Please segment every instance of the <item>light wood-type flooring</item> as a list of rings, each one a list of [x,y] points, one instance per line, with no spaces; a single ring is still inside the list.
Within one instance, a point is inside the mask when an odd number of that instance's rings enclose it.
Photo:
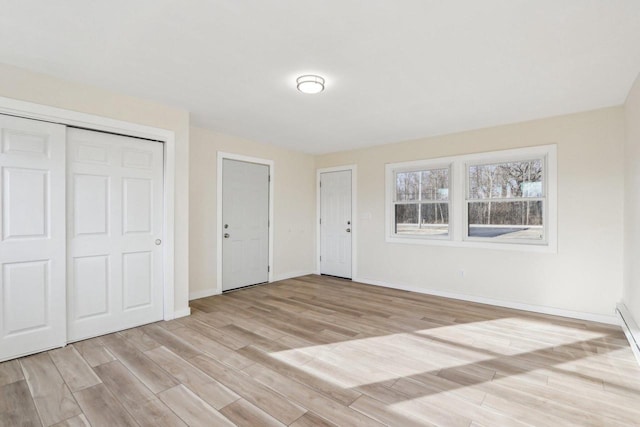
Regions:
[[[191,317],[162,322],[76,343],[63,348],[0,364],[0,425],[5,426],[136,426],[326,426],[427,425],[450,426],[627,426],[640,424],[640,370],[620,328],[377,287],[319,276],[307,276],[193,301]]]

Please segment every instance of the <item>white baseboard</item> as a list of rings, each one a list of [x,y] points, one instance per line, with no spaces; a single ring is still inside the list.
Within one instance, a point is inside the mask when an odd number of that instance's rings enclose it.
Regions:
[[[274,282],[294,278],[311,274],[315,274],[315,271],[305,270],[300,270],[302,271],[297,271],[274,275],[271,282]],[[189,293],[189,301],[193,300],[207,297],[222,294],[217,288],[210,288],[208,289],[202,290]]]
[[[174,311],[174,319],[175,319],[188,316],[191,314],[191,309],[192,308],[188,307],[185,309]]]
[[[619,303],[616,310],[621,321],[621,325],[627,339],[638,363],[640,364],[640,328],[631,315],[631,314],[623,303]]]
[[[377,286],[414,292],[455,299],[485,304],[539,313],[559,316],[602,323],[615,325],[619,325],[618,318],[614,315],[611,316],[566,310],[550,307],[513,302],[463,294],[427,289],[406,285],[402,285],[371,279],[359,277],[352,280],[354,281]]]
[[[276,275],[275,274],[272,281],[274,282],[293,278],[312,274],[316,274],[315,271],[311,270],[303,270],[299,271],[289,272],[285,273]]]
[[[212,288],[203,290],[199,291],[191,292],[189,294],[189,301],[193,300],[207,297],[220,294],[221,292],[218,291],[217,288]]]

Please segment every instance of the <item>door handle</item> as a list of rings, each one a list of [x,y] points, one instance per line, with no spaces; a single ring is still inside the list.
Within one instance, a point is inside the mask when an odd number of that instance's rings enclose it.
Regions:
[[[162,243],[161,239],[156,239],[155,241],[155,245],[160,245]]]
[[[348,228],[347,227],[346,232],[350,233],[352,231],[350,230],[352,229]]]
[[[230,234],[229,233],[225,233],[224,236],[224,238],[229,238],[230,236]]]

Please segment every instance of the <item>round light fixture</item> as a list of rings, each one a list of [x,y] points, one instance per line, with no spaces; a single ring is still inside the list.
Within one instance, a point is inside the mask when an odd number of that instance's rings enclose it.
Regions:
[[[324,78],[316,75],[303,75],[296,79],[297,84],[297,88],[300,92],[308,94],[315,94],[323,91],[325,82]]]

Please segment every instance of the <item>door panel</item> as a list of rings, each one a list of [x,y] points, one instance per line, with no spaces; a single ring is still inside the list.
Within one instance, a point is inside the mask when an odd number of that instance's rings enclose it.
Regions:
[[[75,192],[74,201],[74,214],[75,222],[74,226],[76,235],[104,235],[108,233],[109,229],[109,186],[110,180],[108,176],[79,174],[73,176]]]
[[[69,341],[75,341],[160,320],[163,314],[162,247],[154,242],[162,237],[163,175],[163,148],[162,143],[78,129],[68,129],[68,207],[69,217],[68,238],[69,256],[68,261]]]
[[[127,253],[123,254],[123,266],[124,308],[126,310],[142,307],[149,306],[153,300],[152,295],[152,288],[153,276],[152,269],[153,265],[152,261],[153,255],[151,252],[137,252],[135,253]]]
[[[34,133],[29,130],[24,131],[19,129],[8,128],[3,128],[3,133],[2,152],[5,154],[23,156],[33,156],[33,158],[49,158],[50,142],[46,131],[43,133]],[[2,116],[6,118],[8,116]]]
[[[151,232],[152,224],[152,213],[153,187],[151,179],[141,179],[123,178],[124,202],[124,221],[123,228],[125,234],[134,233],[147,233]]]
[[[0,115],[0,344],[0,361],[64,345],[66,340],[65,265],[65,126],[14,117]]]
[[[220,233],[229,237],[223,238],[222,251],[223,270],[222,275],[222,290],[228,290],[268,281],[269,237],[269,166],[239,161],[223,159],[223,179],[222,210],[223,228]]]
[[[320,232],[321,238],[321,252],[320,273],[347,278],[351,278],[352,274],[351,250],[352,242],[351,235],[352,223],[351,213],[352,207],[351,170],[321,173],[321,186],[320,190],[321,216]]]
[[[3,168],[3,209],[5,239],[20,238],[48,238],[47,227],[49,212],[48,191],[49,183],[48,170],[44,169],[12,168]]]
[[[7,335],[11,335],[45,327],[48,325],[47,300],[50,286],[49,273],[49,261],[44,260],[31,262],[9,263],[4,265],[4,302],[3,311],[6,323],[5,328]],[[29,306],[29,310],[24,309]]]
[[[104,315],[108,309],[109,281],[109,257],[104,255],[99,256],[77,257],[74,260],[74,266],[73,273],[75,288],[75,298],[73,304],[77,311],[76,314],[78,319],[82,319],[91,317]]]

